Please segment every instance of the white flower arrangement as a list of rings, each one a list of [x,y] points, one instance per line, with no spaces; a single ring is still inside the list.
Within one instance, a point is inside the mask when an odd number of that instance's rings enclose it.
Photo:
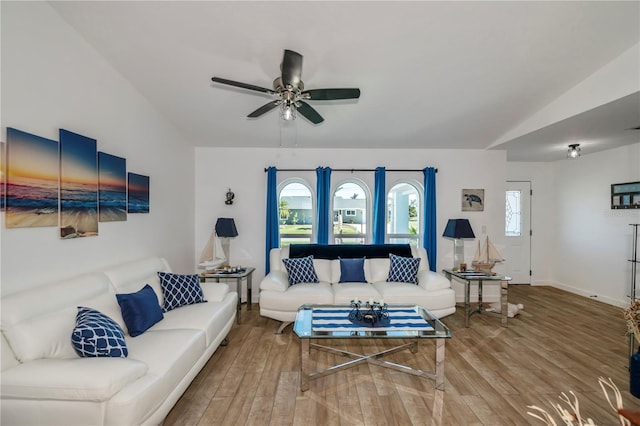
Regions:
[[[622,398],[619,390],[610,378],[606,381],[603,377],[599,377],[598,381],[604,393],[609,405],[617,415],[621,426],[633,426],[640,417],[640,412],[634,412],[629,410],[625,410],[622,406]],[[573,391],[570,391],[573,401],[563,392],[559,398],[562,401],[568,406],[568,410],[559,403],[555,404],[549,402],[555,412],[560,418],[566,426],[597,426],[591,418],[583,419],[579,410],[579,401]],[[548,426],[556,426],[558,425],[551,414],[544,409],[537,406],[526,406],[536,412],[528,411],[527,414],[543,422]],[[615,398],[615,407],[608,392],[612,391]],[[634,420],[633,424],[630,420]]]

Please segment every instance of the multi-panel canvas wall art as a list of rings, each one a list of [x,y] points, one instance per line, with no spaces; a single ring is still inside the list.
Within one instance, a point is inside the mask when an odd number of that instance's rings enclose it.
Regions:
[[[59,130],[59,142],[8,127],[6,143],[0,141],[0,211],[5,210],[5,226],[9,228],[59,226],[61,238],[66,239],[98,235],[98,222],[127,221],[127,213],[150,213],[149,177],[126,171],[126,159],[102,152],[97,152],[97,140],[62,129]]]
[[[60,128],[60,236],[65,239],[92,236],[98,235],[98,180],[97,157],[97,144],[95,140]]]
[[[127,221],[127,199],[126,194],[127,186],[126,159],[102,152],[98,152],[99,186],[99,222]]]
[[[58,194],[59,158],[57,142],[34,135],[12,128],[7,128],[7,154],[6,201],[6,213],[5,222],[7,228],[56,226],[58,222]]]
[[[4,211],[5,207],[5,185],[6,169],[6,165],[5,158],[6,160],[5,149],[6,145],[4,142],[0,142],[0,211]]]
[[[128,213],[149,213],[149,177],[133,173],[128,173]]]

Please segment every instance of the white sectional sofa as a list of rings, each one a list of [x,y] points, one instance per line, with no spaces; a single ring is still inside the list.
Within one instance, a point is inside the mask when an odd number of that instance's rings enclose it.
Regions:
[[[163,297],[157,271],[170,272],[170,267],[163,258],[148,258],[9,295],[1,299],[1,323],[2,335],[1,358],[1,425],[121,425],[160,424],[197,374],[226,337],[235,320],[238,295],[225,284],[201,284],[206,302],[183,306],[164,313],[164,318],[136,338],[129,335],[115,293],[134,293],[149,283],[162,305]],[[71,343],[71,333],[74,328],[78,306],[90,307],[107,315],[118,323],[124,331],[128,354],[126,358],[78,357]]]
[[[282,322],[278,334],[289,324],[294,321],[299,307],[304,304],[343,304],[358,299],[364,301],[371,299],[382,300],[389,304],[417,304],[426,308],[439,318],[455,313],[455,293],[449,280],[440,274],[429,270],[427,255],[425,249],[406,245],[309,245],[295,245],[272,249],[270,253],[270,271],[260,284],[260,312],[262,316],[268,317]],[[289,277],[282,259],[288,259],[291,251],[295,251],[291,257],[298,258],[312,255],[314,268],[319,282],[289,285]],[[387,282],[390,266],[389,253],[407,257],[420,258],[416,284],[401,282]],[[364,257],[364,273],[367,283],[339,282],[341,275],[340,258],[359,258]]]

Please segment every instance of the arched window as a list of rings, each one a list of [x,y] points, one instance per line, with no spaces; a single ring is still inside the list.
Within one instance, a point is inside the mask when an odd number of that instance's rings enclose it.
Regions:
[[[419,237],[423,229],[423,223],[422,212],[423,204],[421,195],[422,191],[417,183],[405,182],[400,182],[393,186],[388,193],[387,200],[387,242],[393,244],[410,243],[408,244],[418,246]]]
[[[310,186],[303,179],[286,179],[279,187],[278,197],[279,205],[279,216],[280,224],[279,228],[280,238],[280,247],[292,244],[307,244],[312,242],[314,233],[315,215],[315,204]]]
[[[366,244],[369,237],[369,204],[370,197],[369,192],[364,183],[352,179],[343,182],[338,185],[334,193],[333,200],[333,234],[332,238],[334,244]]]

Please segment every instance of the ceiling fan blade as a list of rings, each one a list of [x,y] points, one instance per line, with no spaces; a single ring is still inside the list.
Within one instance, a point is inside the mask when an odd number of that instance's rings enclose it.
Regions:
[[[211,81],[219,83],[233,86],[246,89],[262,92],[270,94],[274,94],[273,90],[245,83],[235,81],[221,78],[217,77],[212,77]]]
[[[285,86],[289,85],[295,88],[297,88],[301,80],[302,66],[303,56],[296,52],[289,50],[285,50],[283,60],[281,66],[282,81]]]
[[[262,106],[248,115],[247,117],[251,118],[255,118],[260,116],[265,113],[277,107],[282,101],[283,100],[277,100],[270,102]]]
[[[341,89],[315,89],[306,91],[301,94],[304,95],[309,95],[308,99],[313,100],[328,100],[351,99],[356,99],[360,97],[360,89],[356,88],[345,88]]]
[[[296,102],[297,112],[298,112],[314,124],[319,124],[325,120],[320,116],[318,112],[308,104],[302,101]]]

